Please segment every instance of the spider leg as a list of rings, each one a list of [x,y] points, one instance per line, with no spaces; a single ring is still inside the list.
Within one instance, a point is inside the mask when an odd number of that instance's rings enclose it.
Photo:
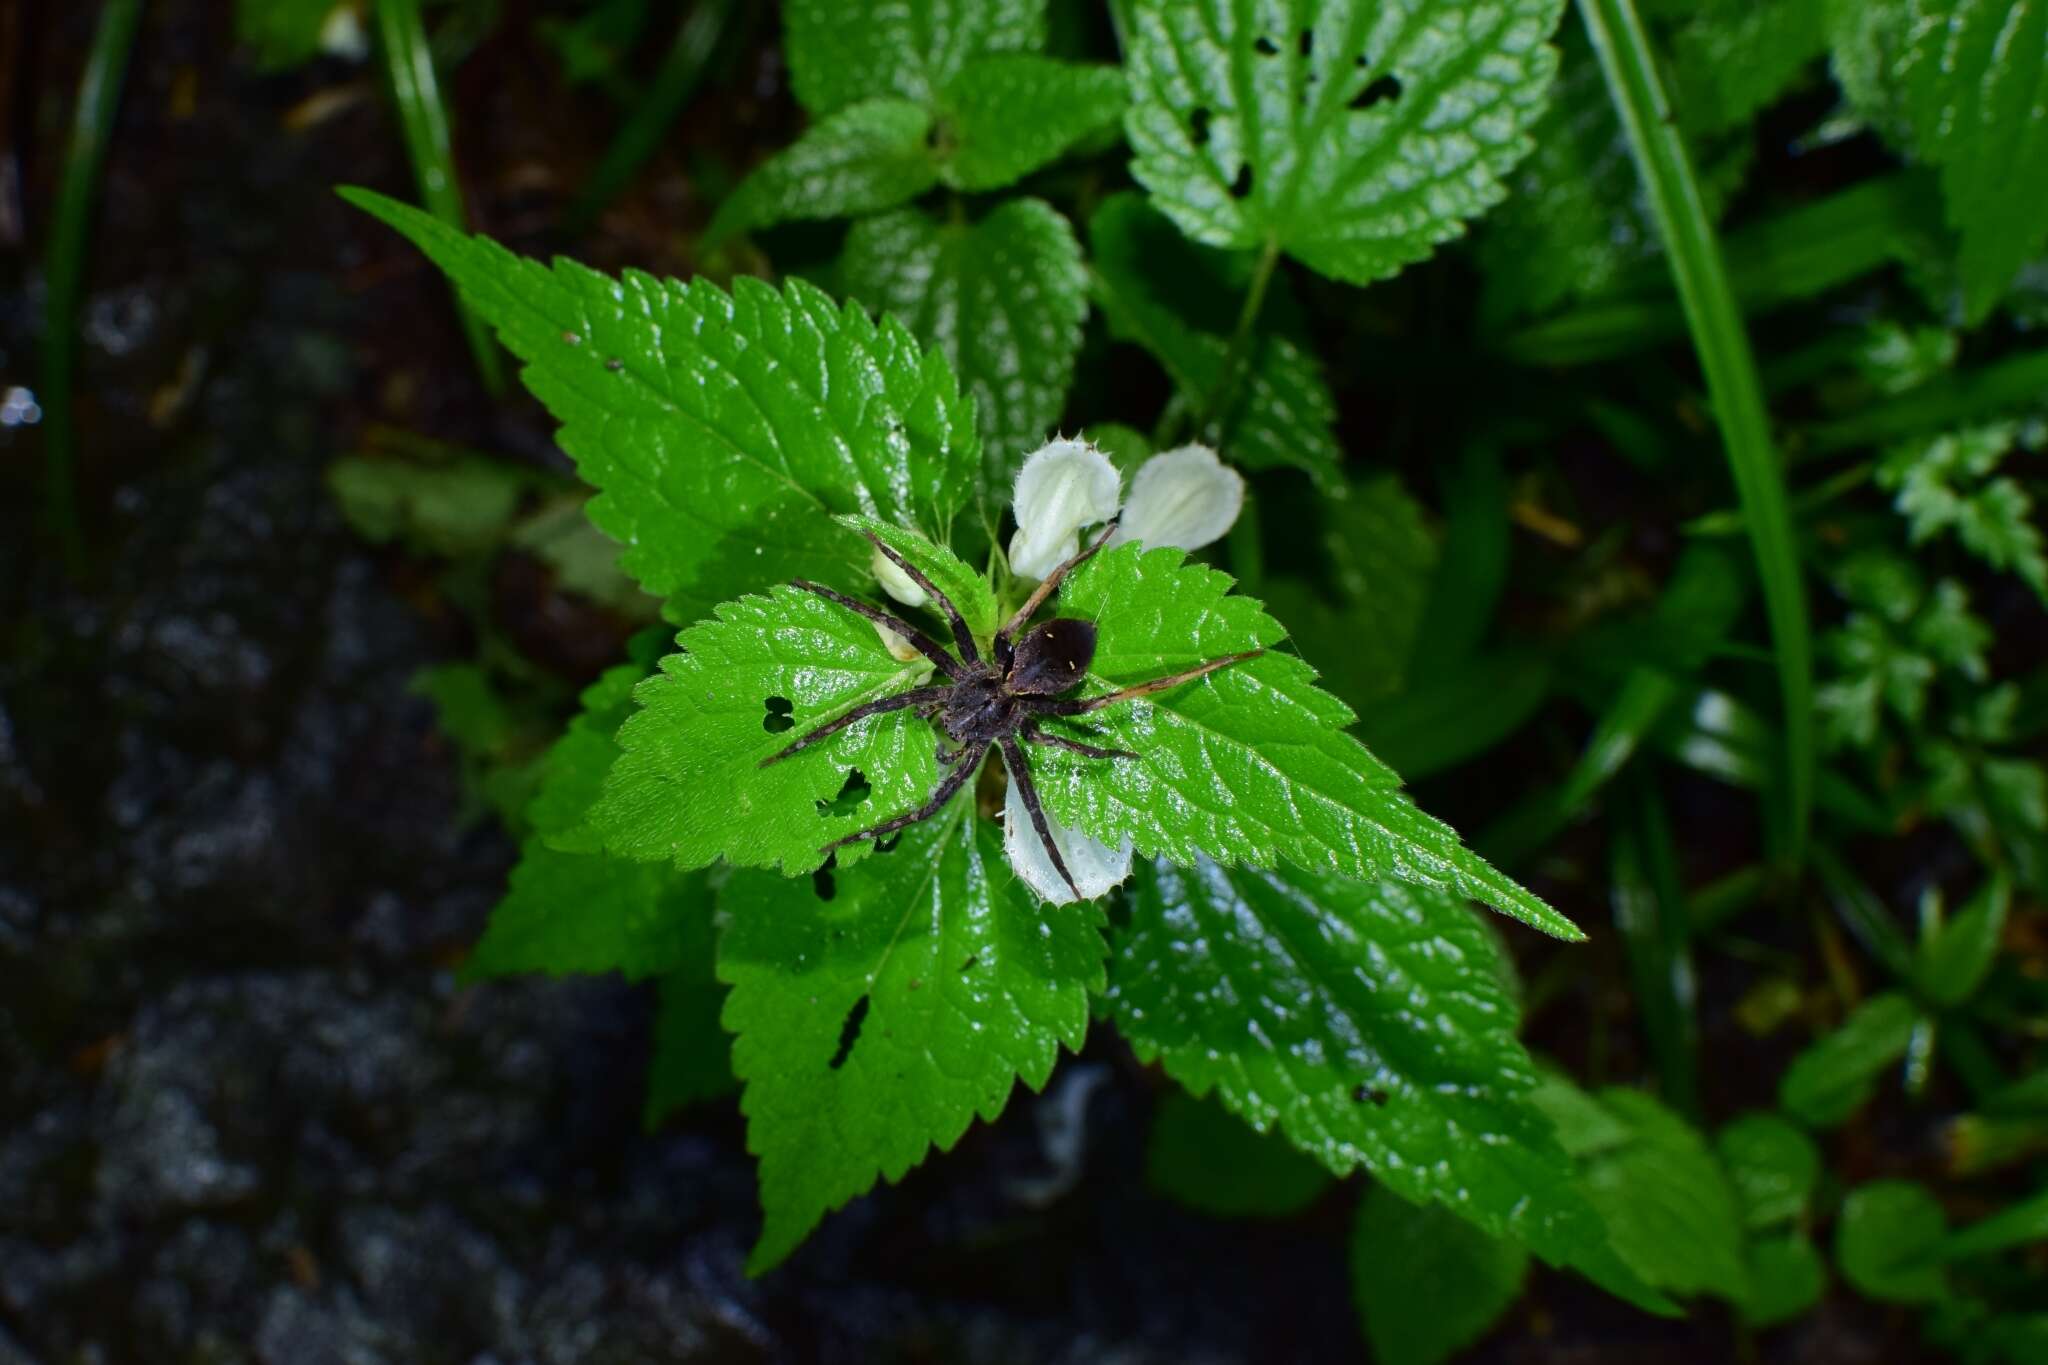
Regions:
[[[1025,741],[1062,749],[1095,759],[1136,758],[1137,754],[1129,751],[1092,746],[1041,728],[1035,717],[1027,721],[1020,732]]]
[[[1005,765],[1031,820],[1033,827],[1050,859],[1051,863],[1077,899],[1084,899],[1052,837],[1022,749],[1014,737],[1006,736],[999,740]]]
[[[759,766],[766,767],[791,756],[868,716],[910,707],[927,705],[942,698],[951,685],[939,685],[908,691],[857,706],[834,720],[812,730],[797,739],[778,752],[762,760]]]
[[[1119,518],[1113,517],[1104,527],[1093,543],[1053,569],[1006,623],[996,633],[995,639],[1000,661],[1006,665],[1016,632],[1023,627],[1072,570],[1100,551],[1117,528]]]
[[[820,596],[898,634],[932,662],[945,676],[958,678],[961,666],[937,643],[907,621],[825,586],[801,579],[792,580],[793,586]]]
[[[879,552],[901,569],[942,608],[949,622],[955,643],[962,658],[969,662],[978,662],[980,657],[971,633],[955,605],[922,571],[907,561],[895,550],[872,532],[863,532]]]
[[[1266,650],[1258,649],[1209,660],[1191,669],[1091,698],[1051,699],[1038,702],[1034,708],[1041,714],[1068,716],[1088,713],[1122,702],[1168,690],[1218,670],[1262,655]]]
[[[880,839],[896,831],[929,818],[938,813],[978,769],[980,757],[986,753],[988,745],[984,743],[964,750],[927,801],[916,809],[828,843],[820,849],[820,853],[830,853],[842,846],[856,842]]]

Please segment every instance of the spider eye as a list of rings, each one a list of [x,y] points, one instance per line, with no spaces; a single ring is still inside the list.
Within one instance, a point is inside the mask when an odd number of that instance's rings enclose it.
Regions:
[[[1071,619],[1054,619],[1035,628],[1018,643],[1009,679],[1010,690],[1018,694],[1055,695],[1079,684],[1093,660],[1098,633],[1094,623]]]

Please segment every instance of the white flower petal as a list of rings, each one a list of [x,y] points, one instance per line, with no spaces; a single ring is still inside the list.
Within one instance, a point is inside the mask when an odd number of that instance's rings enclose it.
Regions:
[[[871,551],[871,570],[884,591],[896,601],[912,607],[923,606],[929,599],[924,590],[899,566],[876,548]]]
[[[1112,544],[1136,540],[1150,547],[1172,546],[1187,550],[1199,549],[1218,540],[1231,528],[1244,506],[1245,482],[1238,472],[1222,462],[1215,450],[1193,443],[1151,457],[1134,474],[1131,491]]]
[[[1012,570],[1027,579],[1042,579],[1078,549],[1080,529],[1105,522],[1116,514],[1121,482],[1115,466],[1092,443],[1063,439],[1046,444],[1027,458],[1016,480],[1012,507],[1018,530],[1008,547]]]
[[[1041,898],[1056,905],[1072,904],[1077,898],[1052,863],[1022,801],[1016,782],[1009,783],[1004,819],[1004,841],[1006,856],[1018,876]],[[1131,874],[1132,844],[1128,838],[1115,850],[1090,836],[1061,825],[1048,813],[1046,817],[1050,832],[1084,900],[1107,893]]]
[[[904,637],[891,629],[876,622],[870,622],[891,656],[900,662],[909,663],[924,657],[919,650]]]

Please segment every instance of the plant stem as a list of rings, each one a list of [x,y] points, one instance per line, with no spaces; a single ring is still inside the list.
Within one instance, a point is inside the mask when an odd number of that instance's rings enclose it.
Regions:
[[[611,144],[568,213],[564,224],[569,235],[581,235],[629,182],[658,147],[703,76],[733,16],[736,0],[701,0],[680,26],[648,93]]]
[[[1248,362],[1259,316],[1280,256],[1278,240],[1269,238],[1259,256],[1226,352],[1217,384],[1208,397],[1196,425],[1198,433],[1220,443],[1223,434],[1220,425],[1229,412]]]
[[[142,8],[142,0],[106,0],[82,75],[48,248],[46,268],[46,305],[42,368],[45,452],[45,502],[49,524],[59,541],[67,569],[75,575],[84,567],[84,542],[77,506],[73,380],[78,309],[94,203]]]
[[[376,0],[376,16],[382,53],[424,206],[449,227],[468,230],[454,159],[448,112],[442,98],[418,0]],[[456,294],[455,302],[481,379],[493,396],[503,391],[504,379],[502,360],[489,328]]]
[[[1784,766],[1789,785],[1785,855],[1794,865],[1803,858],[1817,773],[1812,646],[1800,559],[1781,464],[1773,444],[1753,355],[1683,139],[1661,84],[1655,57],[1632,0],[1577,0],[1648,194],[1716,414],[1736,487],[1747,521],[1777,656],[1779,687],[1785,718]]]

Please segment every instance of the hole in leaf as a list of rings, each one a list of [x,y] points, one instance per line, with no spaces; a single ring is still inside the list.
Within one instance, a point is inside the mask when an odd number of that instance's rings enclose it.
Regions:
[[[820,901],[829,902],[836,896],[836,881],[833,869],[834,859],[829,858],[826,863],[814,871],[812,875],[814,893]]]
[[[1255,41],[1254,47],[1256,52],[1265,56],[1277,55],[1279,49],[1277,44],[1268,36],[1262,35]]]
[[[1402,83],[1390,73],[1368,84],[1350,103],[1349,108],[1356,110],[1363,110],[1384,102],[1390,102],[1399,98],[1403,91]]]
[[[1313,42],[1313,32],[1309,29],[1304,29],[1299,33],[1298,46],[1298,52],[1301,57],[1306,58],[1312,54]]]
[[[817,801],[816,805],[821,818],[843,817],[853,814],[868,798],[871,792],[871,785],[860,770],[856,768],[849,770],[838,794],[829,801]]]
[[[1206,107],[1196,107],[1190,115],[1191,140],[1195,146],[1203,146],[1208,143],[1210,135],[1209,126],[1212,112]]]
[[[841,1036],[836,1050],[828,1065],[831,1070],[838,1070],[843,1066],[858,1038],[870,1005],[870,996],[863,994],[850,1009],[842,1027]]]
[[[1253,181],[1253,172],[1249,162],[1243,162],[1230,188],[1230,194],[1236,199],[1244,199],[1251,193]]]
[[[903,831],[899,831],[875,842],[875,849],[878,854],[885,854],[891,852],[900,842],[903,836]]]
[[[1384,1107],[1387,1103],[1390,1096],[1385,1090],[1377,1087],[1371,1087],[1361,1084],[1354,1089],[1353,1096],[1356,1101],[1362,1103],[1369,1102],[1376,1106]]]
[[[978,954],[970,954],[962,964],[959,970],[964,973],[970,970],[979,963]]]
[[[777,696],[772,696],[765,699],[764,705],[763,730],[772,733],[781,733],[794,728],[793,704],[790,700]]]

